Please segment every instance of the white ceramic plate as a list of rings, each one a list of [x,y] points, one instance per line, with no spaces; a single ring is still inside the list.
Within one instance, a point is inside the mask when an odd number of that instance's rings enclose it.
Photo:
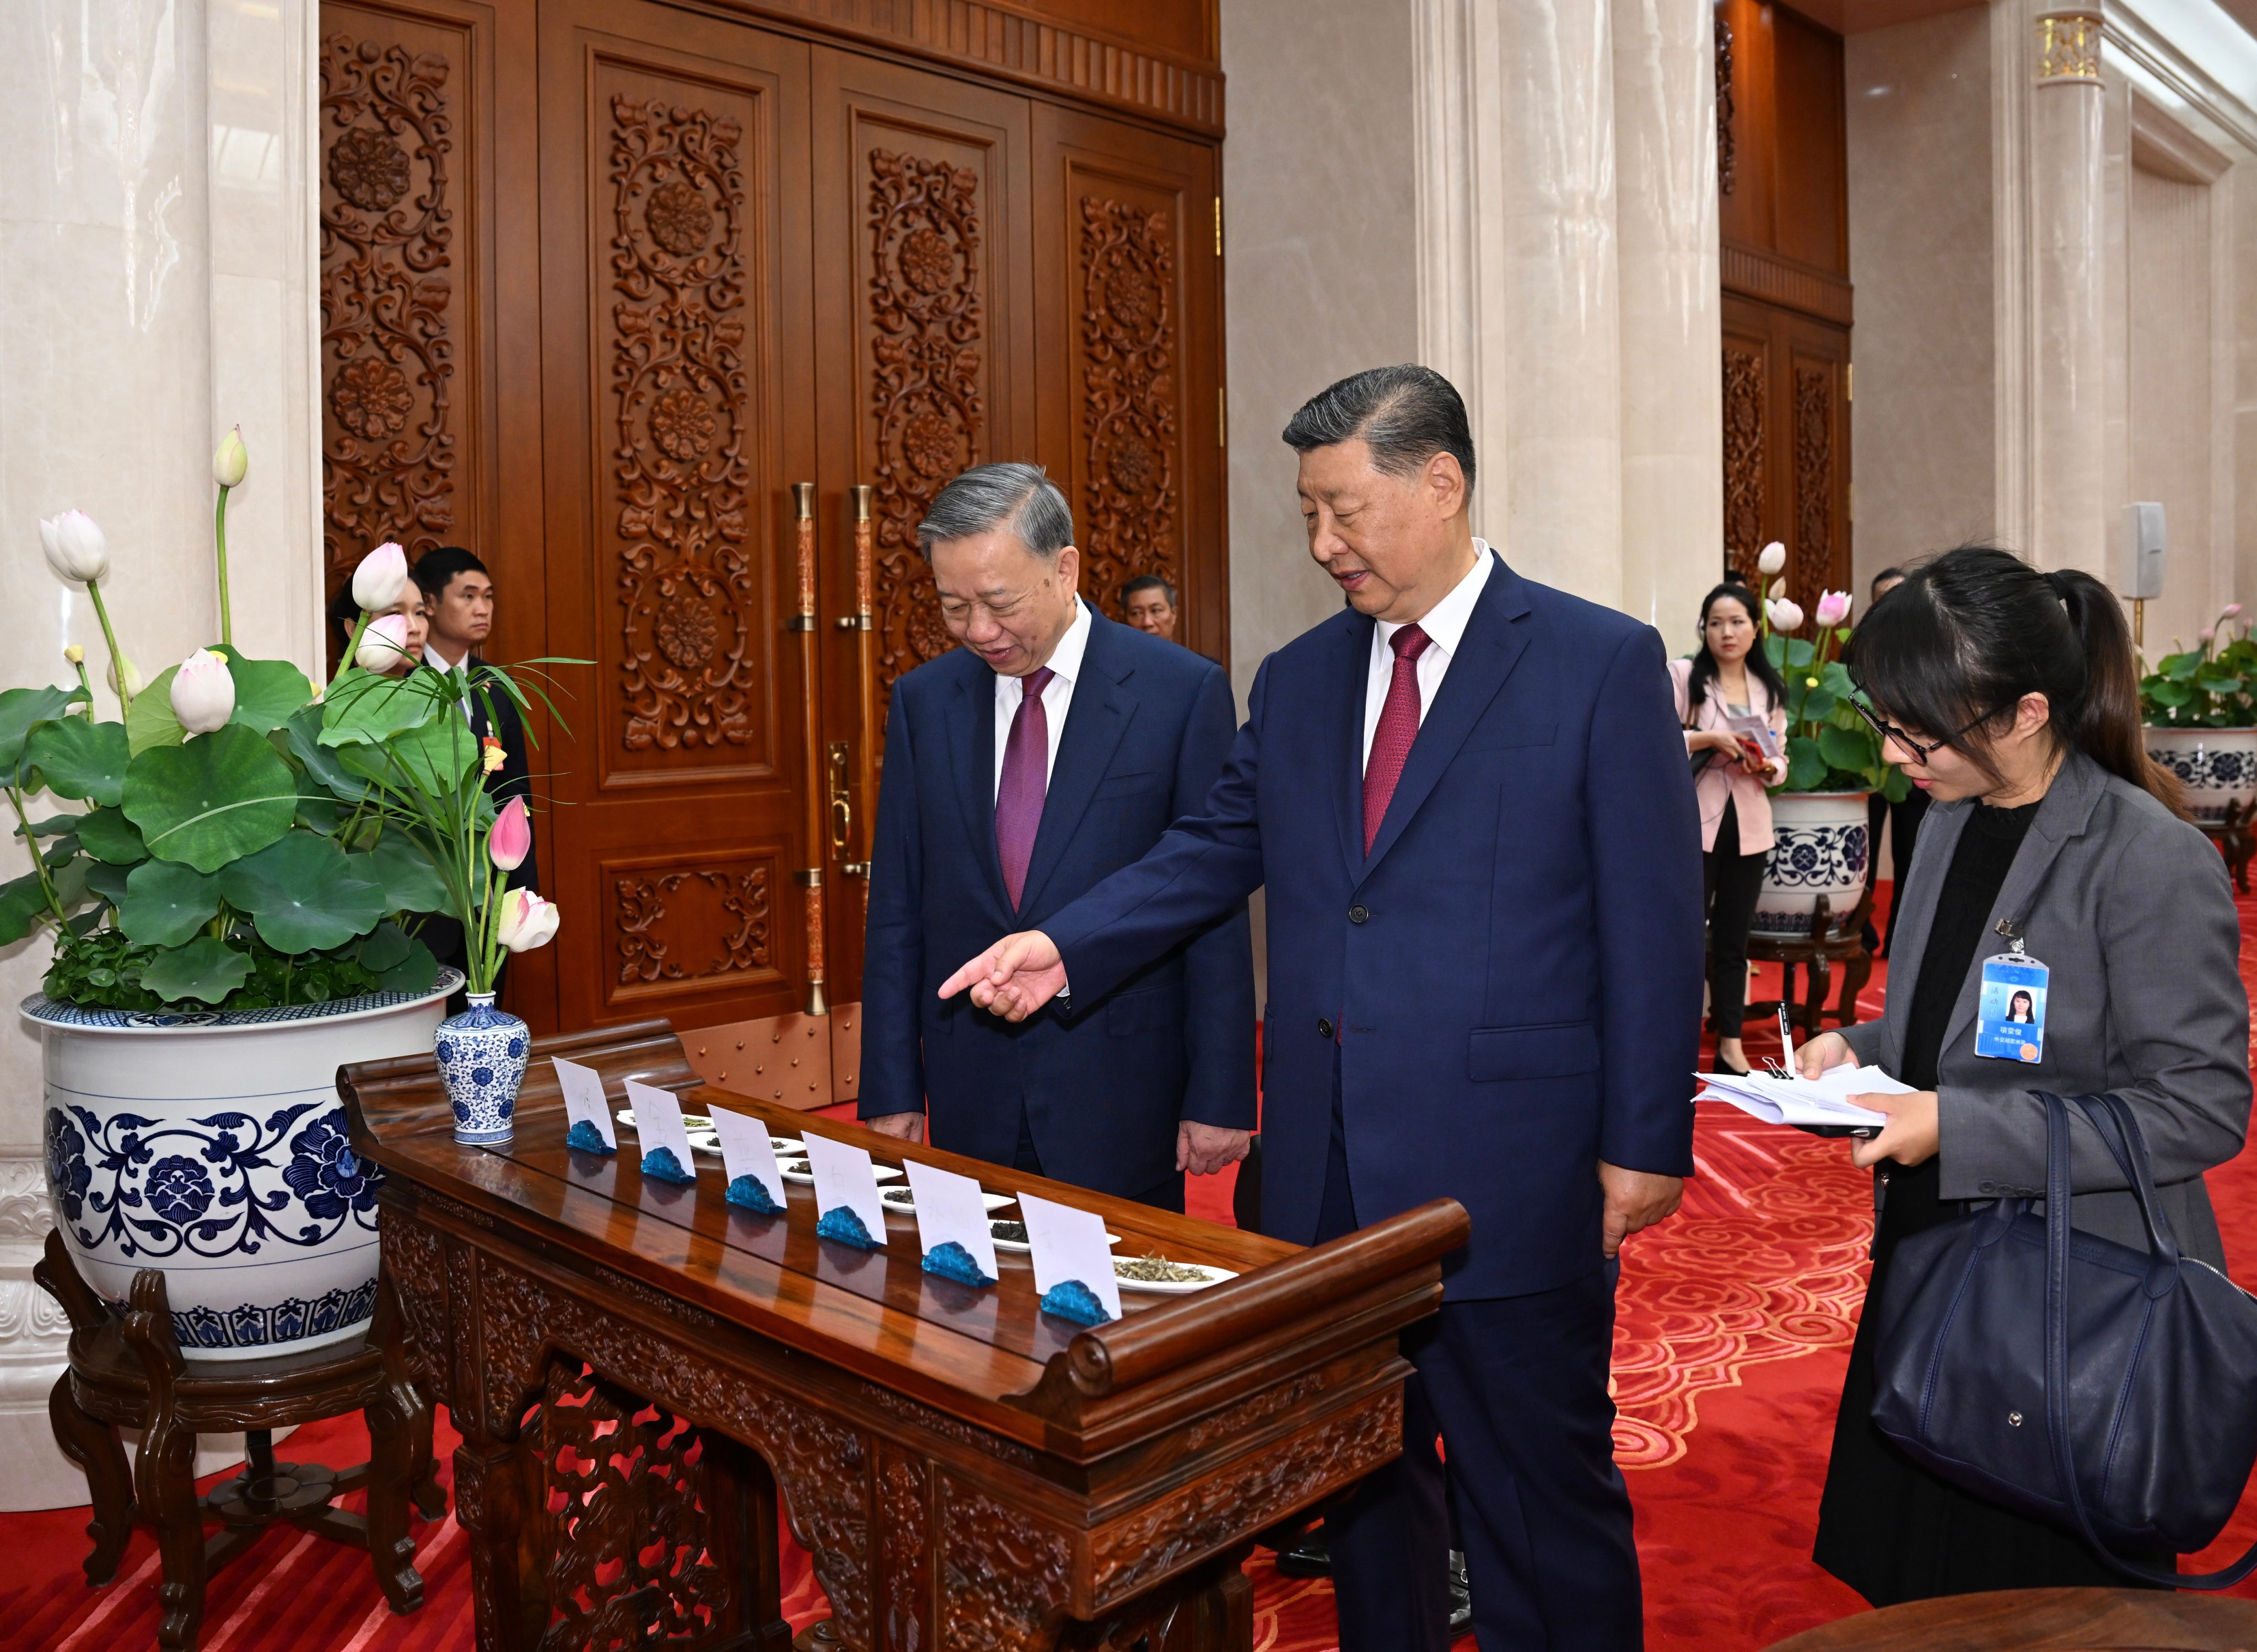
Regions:
[[[1197,1281],[1140,1281],[1122,1274],[1121,1269],[1124,1262],[1134,1259],[1115,1258],[1116,1282],[1121,1289],[1164,1295],[1187,1294],[1206,1288],[1237,1276],[1234,1271],[1203,1264],[1183,1262],[1178,1266],[1198,1269],[1204,1277]]]
[[[813,1185],[814,1178],[805,1159],[780,1159],[778,1162],[779,1172],[785,1181],[808,1186]],[[880,1164],[874,1166],[874,1175],[881,1183],[900,1179],[904,1173],[899,1168]]]
[[[999,1253],[1031,1254],[1031,1246],[1025,1241],[1013,1240],[996,1235],[992,1238],[994,1247]],[[1105,1235],[1107,1245],[1118,1245],[1121,1241],[1121,1236],[1108,1232]]]
[[[718,1135],[711,1116],[684,1112],[682,1119],[691,1138],[693,1146],[702,1151],[718,1151]],[[801,1140],[771,1135],[771,1146],[779,1155],[804,1154],[804,1144]],[[620,1108],[614,1112],[617,1120],[631,1128],[635,1127],[634,1113],[631,1108]]]
[[[685,1128],[690,1131],[710,1133],[714,1128],[710,1116],[684,1112],[682,1116]],[[635,1127],[634,1113],[631,1108],[621,1108],[615,1112],[615,1119],[631,1127]]]
[[[881,1195],[881,1201],[888,1209],[907,1214],[914,1212],[914,1203],[908,1189],[887,1190]],[[983,1190],[981,1196],[987,1210],[991,1212],[1011,1205],[1015,1202],[1011,1197]]]

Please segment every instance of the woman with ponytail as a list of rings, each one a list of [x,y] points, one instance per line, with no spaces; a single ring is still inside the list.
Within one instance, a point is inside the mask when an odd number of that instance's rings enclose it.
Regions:
[[[2142,749],[2133,653],[2117,598],[2088,574],[2040,571],[1999,548],[1970,545],[1928,561],[1870,611],[1847,651],[1863,713],[1933,808],[1920,831],[1883,1019],[1815,1038],[1799,1053],[1806,1077],[1847,1061],[1876,1063],[1913,1091],[1856,1098],[1891,1122],[1851,1155],[1878,1179],[1872,1277],[1843,1392],[1815,1557],[1877,1606],[1939,1595],[2026,1587],[2123,1584],[2078,1538],[1945,1484],[1899,1452],[1871,1424],[1877,1302],[1899,1243],[2003,1197],[2037,1196],[2046,1185],[2046,1111],[2032,1092],[2117,1095],[2135,1112],[2168,1220],[2183,1252],[2223,1267],[2222,1246],[2202,1174],[2239,1153],[2251,1106],[2248,1003],[2239,971],[2239,928],[2221,856],[2186,818],[2177,784]],[[1978,1006],[1985,962],[2017,944],[2049,970],[2029,1060],[1977,1054]],[[2143,1249],[2147,1237],[2136,1201],[2098,1134],[2075,1109],[2072,1220],[2077,1228]]]

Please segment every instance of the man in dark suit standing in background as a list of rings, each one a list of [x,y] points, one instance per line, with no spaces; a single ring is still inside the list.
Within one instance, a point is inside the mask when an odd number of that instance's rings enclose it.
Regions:
[[[1698,821],[1659,637],[1649,625],[1520,577],[1470,532],[1474,454],[1462,400],[1440,375],[1410,365],[1356,374],[1311,399],[1288,426],[1312,553],[1348,606],[1263,662],[1233,753],[1214,793],[1136,865],[975,957],[941,987],[1015,1019],[1065,992],[1099,995],[1266,884],[1269,965],[1262,1191],[1265,1229],[1281,1239],[1320,1243],[1438,1197],[1456,1198],[1473,1218],[1469,1246],[1445,1262],[1443,1307],[1402,1341],[1418,1372],[1405,1387],[1404,1454],[1327,1516],[1343,1652],[1440,1652],[1448,1644],[1443,1444],[1466,1543],[1475,1627],[1484,1650],[1637,1648],[1643,1620],[1630,1500],[1612,1454],[1609,1373],[1617,1250],[1624,1236],[1670,1214],[1689,1170],[1703,954]]]
[[[1015,927],[1037,922],[1147,851],[1177,816],[1200,805],[1219,773],[1234,736],[1234,700],[1224,672],[1206,658],[1107,620],[1076,595],[1080,562],[1066,501],[1036,466],[1000,462],[967,470],[938,494],[919,531],[948,628],[962,646],[899,679],[893,688],[872,870],[864,978],[860,1117],[874,1128],[1072,1183],[1181,1211],[1184,1171],[1207,1175],[1242,1157],[1255,1121],[1251,953],[1245,900],[1226,903],[1095,992],[1016,1026],[938,999],[936,988],[956,964]]]

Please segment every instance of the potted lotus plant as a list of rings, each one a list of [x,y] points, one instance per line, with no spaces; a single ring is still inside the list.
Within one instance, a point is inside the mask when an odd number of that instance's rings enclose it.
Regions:
[[[423,667],[395,677],[404,632],[364,616],[359,631],[393,641],[393,658],[354,658],[321,690],[292,662],[251,658],[232,641],[225,544],[226,503],[250,468],[237,432],[214,455],[220,639],[145,684],[122,647],[102,594],[112,556],[96,522],[74,511],[40,524],[43,551],[57,576],[85,588],[101,623],[117,716],[104,717],[81,648],[67,651],[74,682],[0,692],[0,780],[31,868],[0,887],[0,944],[44,937],[53,960],[21,1013],[44,1043],[46,1167],[57,1222],[84,1276],[114,1299],[144,1266],[165,1269],[179,1343],[191,1357],[222,1359],[308,1349],[357,1334],[373,1311],[378,1173],[352,1153],[333,1082],[338,1065],[432,1048],[456,977],[418,939],[419,914],[446,911],[482,924],[486,950],[472,961],[491,987],[498,948],[539,943],[555,930],[554,907],[532,908],[464,874],[469,844],[492,860],[529,827],[521,812],[492,850],[499,816],[484,792],[481,755],[456,706],[465,684]],[[395,606],[408,575],[403,553],[385,546],[364,563],[354,585],[364,611]],[[510,673],[489,667],[470,690],[526,695]]]
[[[1853,684],[1838,655],[1850,635],[1851,598],[1847,591],[1822,591],[1814,611],[1815,639],[1798,637],[1807,620],[1801,606],[1784,596],[1785,547],[1776,542],[1765,547],[1758,566],[1772,582],[1760,622],[1766,654],[1786,683],[1787,776],[1772,793],[1773,844],[1751,932],[1787,937],[1807,936],[1819,896],[1827,896],[1836,929],[1844,927],[1866,884],[1871,855],[1868,799],[1876,791],[1896,801],[1907,794],[1909,781],[1882,756],[1878,740],[1849,701]]]
[[[2197,637],[2197,646],[2168,654],[2142,679],[2140,690],[2147,754],[2179,776],[2197,821],[2223,825],[2231,808],[2246,815],[2257,794],[2257,647],[2239,604],[2229,604]]]

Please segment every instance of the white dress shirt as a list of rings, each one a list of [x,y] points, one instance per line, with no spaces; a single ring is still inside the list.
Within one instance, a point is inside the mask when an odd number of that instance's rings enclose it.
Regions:
[[[466,678],[468,653],[459,661],[449,662],[435,647],[427,643],[424,654],[424,662],[435,670],[455,676],[464,684],[465,692],[458,702],[458,708],[466,722],[475,724],[471,701],[467,690]]]
[[[1044,688],[1042,698],[1048,727],[1045,789],[1052,772],[1092,628],[1091,612],[1085,603],[1076,597],[1076,616],[1045,664],[1054,674]],[[991,798],[999,794],[1010,731],[1024,696],[1021,678],[995,674],[994,780]]]
[[[1474,540],[1476,559],[1473,568],[1418,623],[1430,640],[1415,662],[1420,697],[1420,722],[1431,707],[1493,567],[1493,555],[1484,540]],[[1390,640],[1404,625],[1382,621],[1375,628],[1369,668],[1362,738],[1363,761],[1366,766],[1394,674],[1397,660]]]

